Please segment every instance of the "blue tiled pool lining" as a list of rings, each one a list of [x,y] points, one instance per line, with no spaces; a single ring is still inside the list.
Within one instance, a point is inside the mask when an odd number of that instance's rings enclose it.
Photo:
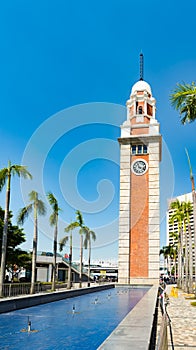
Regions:
[[[0,349],[25,349],[29,348],[39,350],[87,349],[91,350],[99,348],[102,349],[114,349],[113,343],[113,339],[125,338],[121,332],[127,330],[126,321],[130,314],[137,316],[138,326],[142,318],[148,322],[153,320],[149,318],[149,313],[145,308],[149,309],[152,308],[152,300],[148,296],[152,288],[145,288],[119,287],[115,288],[71,298],[66,299],[59,301],[5,313],[0,315]],[[135,314],[134,311],[140,304],[143,309]],[[143,299],[147,300],[142,303]],[[109,339],[105,340],[109,335]]]

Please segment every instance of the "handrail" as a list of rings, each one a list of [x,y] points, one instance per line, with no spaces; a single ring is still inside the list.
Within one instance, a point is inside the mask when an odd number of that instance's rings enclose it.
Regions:
[[[156,350],[167,350],[168,348],[168,327],[169,325],[169,330],[171,345],[171,349],[174,350],[173,337],[172,331],[171,320],[168,314],[167,310],[167,306],[169,302],[169,298],[166,296],[166,292],[164,291],[159,297],[159,303],[162,315],[162,319],[160,328],[158,340],[156,348]]]
[[[4,283],[3,286],[3,296],[7,298],[22,295],[29,295],[30,293],[31,283]],[[44,284],[40,282],[36,282],[38,283],[35,283],[35,290],[34,294],[46,291],[50,289],[51,284]],[[62,288],[66,288],[67,287],[67,283],[64,283],[60,285],[56,284],[56,289]]]

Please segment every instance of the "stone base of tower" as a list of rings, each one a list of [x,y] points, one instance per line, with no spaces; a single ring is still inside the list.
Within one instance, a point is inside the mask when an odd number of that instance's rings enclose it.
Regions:
[[[130,278],[129,280],[125,278],[120,278],[122,279],[118,280],[118,284],[123,285],[130,285],[135,286],[133,285],[137,286],[136,285],[138,286],[143,285],[159,285],[159,278]]]
[[[159,283],[159,278],[130,278],[130,285],[158,285]]]

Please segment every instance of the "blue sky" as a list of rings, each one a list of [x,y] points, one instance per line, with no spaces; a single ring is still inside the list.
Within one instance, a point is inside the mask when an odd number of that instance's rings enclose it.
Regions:
[[[17,1],[1,2],[0,21],[1,48],[0,63],[0,106],[1,124],[0,131],[1,147],[0,168],[6,167],[9,158],[13,164],[27,165],[35,180],[20,183],[19,179],[13,179],[12,186],[11,208],[15,220],[19,209],[27,203],[27,194],[33,189],[38,191],[46,202],[45,193],[51,190],[58,200],[62,211],[60,215],[59,238],[64,236],[63,228],[75,218],[75,209],[82,211],[86,225],[95,230],[97,237],[91,258],[117,258],[118,244],[119,154],[117,138],[120,134],[119,127],[125,118],[125,105],[130,93],[132,85],[139,79],[139,55],[142,49],[144,56],[144,78],[151,86],[153,95],[157,101],[157,118],[160,123],[164,146],[161,168],[161,244],[165,244],[165,213],[167,206],[167,198],[189,192],[191,188],[185,147],[188,149],[194,173],[196,173],[196,151],[195,138],[196,124],[181,126],[177,112],[170,105],[169,97],[177,82],[191,83],[196,77],[195,18],[196,6],[195,1],[145,1],[111,0],[95,2],[90,0],[69,2],[64,0]],[[51,213],[49,207],[46,218],[40,218],[39,250],[52,250],[53,229],[48,225],[48,218]],[[24,226],[27,238],[23,248],[28,249],[32,247],[33,226],[30,217]],[[78,235],[74,234],[75,259],[79,258]],[[4,190],[0,195],[0,205],[4,207]]]

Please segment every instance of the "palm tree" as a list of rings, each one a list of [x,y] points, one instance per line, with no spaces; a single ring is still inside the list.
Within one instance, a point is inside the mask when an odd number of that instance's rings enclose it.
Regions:
[[[184,227],[185,243],[185,292],[189,293],[189,261],[188,244],[187,234],[186,225],[186,214],[184,213],[185,214],[184,217]],[[181,203],[183,204],[183,210],[185,210],[185,202]]]
[[[72,253],[72,234],[70,234],[70,250],[69,259],[69,263],[68,278],[67,289],[70,289],[71,287],[71,265],[72,259],[71,261]],[[66,236],[62,238],[59,243],[59,248],[60,252],[61,252],[68,241],[69,240],[69,236]]]
[[[170,206],[171,207],[169,208],[174,210],[174,212],[170,219],[170,223],[174,224],[174,222],[177,222],[178,224],[178,233],[179,231],[178,238],[178,285],[181,289],[182,285],[182,279],[184,279],[184,275],[183,254],[183,225],[184,215],[182,207],[182,205],[178,199],[174,200],[176,201],[171,202]]]
[[[160,255],[162,254],[164,258],[164,266],[165,264],[165,260],[166,262],[166,266],[167,272],[168,270],[171,275],[171,259],[173,256],[173,246],[169,244],[170,245],[164,246],[160,249]]]
[[[69,232],[73,230],[74,229],[79,228],[80,240],[80,264],[79,281],[79,287],[83,286],[82,285],[82,275],[83,257],[83,239],[84,227],[84,222],[83,217],[80,211],[78,209],[76,212],[76,221],[70,224],[65,228],[65,232]]]
[[[76,222],[78,222],[78,226],[80,227],[79,231],[80,237],[80,269],[79,286],[81,289],[82,285],[82,275],[83,267],[82,269],[83,265],[83,237],[84,227],[84,223],[82,215],[80,211],[78,209],[76,212]]]
[[[7,181],[6,198],[5,206],[4,221],[3,231],[2,244],[1,262],[0,281],[0,297],[2,297],[3,291],[3,284],[5,273],[6,254],[7,246],[7,237],[8,227],[9,213],[11,185],[11,177],[15,175],[18,175],[19,177],[28,178],[32,179],[32,175],[28,172],[26,167],[25,166],[17,165],[11,165],[11,164],[10,160],[8,163],[8,167],[1,170],[0,171],[0,191],[1,191]]]
[[[46,211],[45,204],[38,197],[38,193],[35,191],[31,191],[29,194],[29,199],[31,202],[30,204],[20,210],[17,220],[18,224],[23,224],[25,220],[33,210],[34,212],[34,229],[33,244],[32,263],[32,267],[31,286],[30,293],[33,294],[35,290],[36,270],[36,265],[37,249],[38,229],[38,215],[45,215]]]
[[[84,234],[85,234],[84,245],[84,246],[86,250],[88,246],[88,285],[89,287],[90,279],[90,270],[91,254],[91,238],[92,238],[94,242],[96,240],[96,236],[95,232],[91,230],[86,226],[85,226],[83,230]]]
[[[163,255],[164,261],[164,270],[166,270],[166,268],[168,272],[168,250],[167,247],[169,246],[163,246],[160,250],[160,255]]]
[[[192,235],[190,221],[190,216],[192,212],[193,208],[192,204],[189,200],[188,202],[183,202],[183,206],[185,217],[185,226],[187,223],[189,242],[189,249],[188,256],[189,274],[189,284],[188,282],[189,289],[189,293],[192,293],[193,291],[193,259],[192,246],[193,244],[192,239]]]
[[[170,256],[174,263],[174,278],[176,282],[177,273],[176,272],[176,264],[177,252],[177,248],[175,244],[174,243],[171,247],[171,249]]]
[[[181,121],[182,124],[189,123],[195,121],[196,117],[196,86],[194,82],[191,83],[193,84],[188,84],[184,83],[180,84],[177,84],[177,86],[173,91],[170,97],[171,103],[174,108],[180,113]]]
[[[56,273],[56,262],[57,248],[57,244],[58,226],[58,218],[59,212],[61,209],[59,208],[57,200],[51,192],[50,191],[47,195],[48,200],[50,205],[51,205],[53,212],[50,217],[50,222],[51,226],[54,226],[54,239],[53,254],[54,258],[53,262],[53,266],[52,283],[52,291],[55,291]]]
[[[189,155],[187,149],[185,149],[187,156],[189,166],[190,176],[191,183],[192,187],[192,194],[193,210],[193,214],[194,232],[194,248],[195,266],[195,272],[196,270],[196,194],[195,187],[194,178],[192,170],[192,168]],[[195,293],[196,295],[196,291],[195,289]],[[190,235],[190,232],[189,233]]]

